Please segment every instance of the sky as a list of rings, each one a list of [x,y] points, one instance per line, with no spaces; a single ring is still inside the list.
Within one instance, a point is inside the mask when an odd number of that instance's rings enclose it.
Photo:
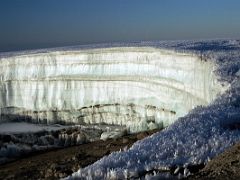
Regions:
[[[0,51],[11,51],[27,49],[43,48],[97,43],[142,41],[161,40],[200,39],[225,38],[240,38],[240,0],[0,0]]]

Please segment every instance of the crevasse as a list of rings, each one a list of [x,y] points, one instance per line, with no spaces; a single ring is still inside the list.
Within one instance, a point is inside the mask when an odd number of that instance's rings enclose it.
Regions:
[[[15,55],[0,58],[0,98],[1,122],[17,120],[29,120],[34,122],[55,123],[94,124],[109,124],[126,126],[130,132],[136,132],[159,127],[159,128],[167,126],[172,123],[179,117],[186,115],[190,110],[199,105],[208,105],[219,93],[223,92],[226,88],[221,86],[213,72],[216,69],[213,63],[194,54],[190,54],[180,53],[168,50],[146,47],[118,47],[114,48],[106,48],[71,51],[52,51],[44,53],[39,53]]]

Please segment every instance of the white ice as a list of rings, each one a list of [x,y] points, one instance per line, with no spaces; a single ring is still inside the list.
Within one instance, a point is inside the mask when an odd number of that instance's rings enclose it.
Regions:
[[[109,124],[127,126],[130,132],[134,132],[146,130],[156,127],[162,128],[167,126],[196,106],[209,104],[218,94],[223,92],[228,87],[225,85],[221,85],[213,72],[216,68],[214,64],[210,61],[205,61],[195,54],[185,53],[178,53],[173,51],[150,47],[116,47],[114,48],[104,48],[73,51],[52,51],[44,53],[39,53],[5,56],[0,59],[0,106],[2,114],[32,117],[35,121],[42,122],[46,119],[48,123],[57,123],[62,122],[80,124],[100,124],[104,123]],[[12,117],[4,116],[0,121],[10,121]]]
[[[72,48],[48,50],[28,53],[6,54],[0,56],[0,94],[0,106],[3,114],[12,114],[32,116],[40,120],[45,118],[50,123],[60,119],[69,122],[93,124],[101,123],[125,125],[133,132],[147,129],[154,123],[168,127],[164,130],[134,144],[129,150],[113,153],[101,159],[95,163],[73,174],[71,178],[102,179],[139,177],[143,173],[153,170],[167,169],[173,166],[180,166],[187,167],[188,165],[205,163],[212,158],[240,140],[240,132],[237,127],[240,122],[240,40],[211,40],[207,41],[148,42],[142,43],[107,45],[95,47],[90,47],[71,50]],[[2,118],[2,122],[8,120]]]
[[[115,179],[138,178],[143,174],[149,171],[160,170],[165,170],[171,167],[176,166],[186,167],[192,165],[205,163],[224,150],[240,140],[240,129],[238,128],[240,123],[240,78],[238,75],[240,68],[240,41],[234,40],[214,40],[212,41],[193,41],[168,42],[160,43],[154,46],[173,48],[178,51],[193,52],[208,57],[212,57],[212,60],[218,67],[214,73],[219,75],[219,80],[223,83],[230,83],[230,88],[209,105],[205,107],[201,106],[195,108],[186,115],[175,122],[164,130],[149,137],[135,143],[129,150],[125,151],[115,152],[101,159],[88,167],[81,169],[67,179],[75,178],[88,179]],[[151,178],[148,174],[145,178]],[[189,173],[185,173],[186,177]]]

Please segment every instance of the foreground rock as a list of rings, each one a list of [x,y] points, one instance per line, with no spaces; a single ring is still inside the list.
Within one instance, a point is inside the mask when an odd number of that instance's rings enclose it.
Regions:
[[[114,139],[109,139],[105,141],[98,141],[67,148],[38,153],[21,159],[17,161],[0,166],[0,179],[57,179],[65,177],[77,171],[77,170],[95,162],[104,156],[109,154],[112,152],[128,148],[136,141],[146,137],[157,131],[158,130],[144,132],[133,135],[126,135],[120,138]],[[205,167],[201,165],[187,168],[191,174],[187,179],[240,179],[240,143],[232,147],[209,162]],[[168,176],[171,178],[183,178],[186,170],[182,167],[173,167],[168,173],[174,176]],[[150,172],[148,173],[152,174],[155,172]]]
[[[210,161],[202,170],[194,175],[191,176],[187,179],[224,179],[222,180],[231,179],[240,179],[240,143],[238,143]]]
[[[114,151],[119,151],[120,149],[124,149],[128,148],[136,141],[140,139],[150,135],[158,130],[149,131],[140,134],[131,135],[127,135],[120,138],[114,139],[109,139],[105,141],[100,140],[100,141],[93,142],[76,146],[63,149],[55,150],[48,152],[33,154],[31,156],[23,158],[17,161],[0,166],[0,179],[57,179],[65,177],[72,174],[73,172],[77,171],[80,167],[84,167],[95,162],[104,156],[109,154]]]

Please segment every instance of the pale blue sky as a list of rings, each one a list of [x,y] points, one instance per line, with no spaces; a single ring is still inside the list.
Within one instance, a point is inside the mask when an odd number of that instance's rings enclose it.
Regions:
[[[166,40],[189,39],[224,38],[240,38],[240,0],[0,0],[0,51],[27,49],[60,46],[109,42],[119,42],[145,40]]]

